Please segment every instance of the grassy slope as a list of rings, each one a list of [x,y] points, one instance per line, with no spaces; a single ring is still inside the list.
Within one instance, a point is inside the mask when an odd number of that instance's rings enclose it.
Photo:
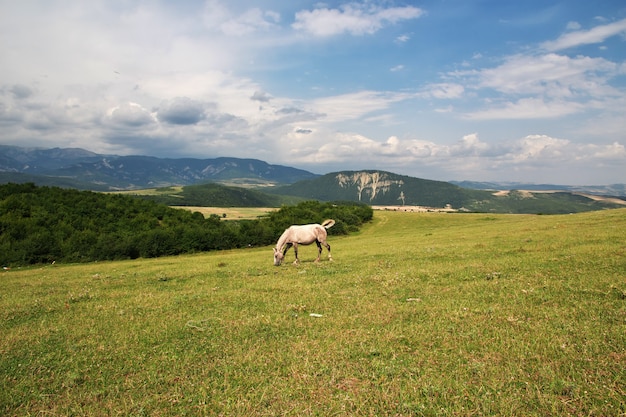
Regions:
[[[0,276],[0,413],[9,415],[373,415],[621,415],[626,413],[626,344],[626,209],[572,215],[548,216],[376,212],[374,222],[357,235],[332,239],[334,262],[310,263],[316,253],[314,247],[301,247],[301,266],[272,267],[270,247],[162,259],[61,266],[9,271]]]
[[[164,204],[179,206],[232,207],[279,207],[283,205],[294,205],[303,200],[299,197],[287,196],[280,196],[273,194],[269,194],[254,189],[235,186],[230,186],[214,183],[196,185],[164,187],[129,191],[120,191],[115,193],[133,196],[138,196]]]
[[[213,215],[217,215],[224,220],[254,220],[266,216],[271,212],[277,210],[276,208],[268,207],[212,207],[190,206],[173,206],[173,207],[201,213],[206,217]]]

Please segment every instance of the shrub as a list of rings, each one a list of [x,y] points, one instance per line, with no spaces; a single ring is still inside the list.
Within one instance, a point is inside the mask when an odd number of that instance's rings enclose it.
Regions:
[[[333,218],[337,224],[329,230],[329,234],[346,234],[372,218],[372,207],[354,203],[326,203],[307,201],[294,206],[286,206],[264,218],[258,220],[224,221],[216,214],[205,219],[201,214],[172,208],[158,203],[127,196],[64,189],[53,187],[37,187],[32,184],[0,184],[0,263],[4,266],[48,263],[53,261],[76,262],[157,257],[202,251],[217,250],[272,244],[291,224],[320,223],[327,218]]]

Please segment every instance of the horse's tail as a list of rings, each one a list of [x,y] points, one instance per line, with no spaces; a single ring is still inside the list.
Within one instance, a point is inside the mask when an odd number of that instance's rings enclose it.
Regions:
[[[336,222],[332,219],[326,219],[321,225],[326,229],[328,229],[332,227],[335,223]]]

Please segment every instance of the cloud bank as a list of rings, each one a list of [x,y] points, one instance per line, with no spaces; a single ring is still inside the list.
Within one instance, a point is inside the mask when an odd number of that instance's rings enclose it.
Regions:
[[[445,45],[430,45],[422,26],[441,15],[428,10],[429,2],[419,8],[386,1],[347,2],[331,5],[312,2],[307,6],[269,2],[264,7],[248,1],[230,2],[215,0],[177,4],[52,1],[0,4],[0,40],[4,57],[0,72],[0,137],[3,144],[49,147],[81,147],[100,153],[137,154],[172,157],[252,157],[323,173],[333,170],[374,168],[427,178],[592,183],[621,182],[626,176],[626,58],[623,52],[626,39],[626,20],[598,21],[585,25],[569,20],[560,35],[507,48],[505,53],[471,50],[427,73],[422,62],[430,55],[445,53]]]

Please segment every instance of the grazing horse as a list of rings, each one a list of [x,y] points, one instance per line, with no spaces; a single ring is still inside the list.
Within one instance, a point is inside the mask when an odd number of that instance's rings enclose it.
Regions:
[[[326,247],[328,251],[328,257],[331,262],[332,260],[330,245],[326,242],[327,234],[326,230],[335,224],[335,220],[329,219],[320,224],[294,225],[286,229],[280,237],[274,249],[274,265],[279,266],[283,262],[286,252],[293,246],[295,254],[295,264],[299,264],[298,253],[298,244],[308,245],[314,242],[318,245],[318,255],[315,262],[319,262],[322,251],[322,245]]]

